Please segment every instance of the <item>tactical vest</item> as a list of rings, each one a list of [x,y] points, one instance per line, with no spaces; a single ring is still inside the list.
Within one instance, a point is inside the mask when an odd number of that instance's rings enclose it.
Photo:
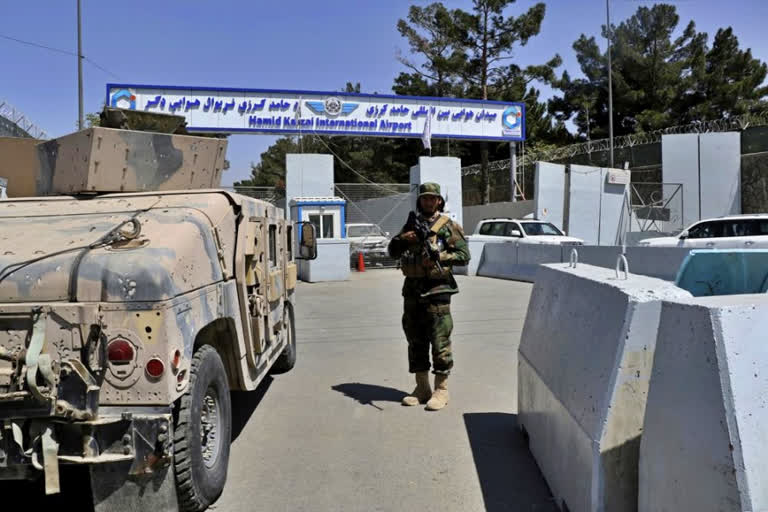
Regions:
[[[423,260],[425,256],[420,243],[417,247],[410,248],[403,253],[400,259],[400,265],[402,273],[405,277],[418,278],[438,278],[445,275],[440,272],[436,265],[428,270],[423,264]],[[428,239],[430,244],[437,245],[440,251],[444,250],[443,241],[438,239],[437,234],[441,228],[445,226],[450,219],[445,215],[441,215],[430,228],[431,234]],[[445,272],[450,271],[444,267]]]

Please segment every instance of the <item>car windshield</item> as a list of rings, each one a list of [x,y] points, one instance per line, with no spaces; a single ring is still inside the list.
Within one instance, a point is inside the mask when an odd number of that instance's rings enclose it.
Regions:
[[[348,226],[348,237],[355,237],[372,236],[384,236],[380,229],[376,226],[369,226]]]
[[[546,235],[563,236],[563,234],[560,230],[550,223],[530,222],[520,222],[527,236],[539,236]]]

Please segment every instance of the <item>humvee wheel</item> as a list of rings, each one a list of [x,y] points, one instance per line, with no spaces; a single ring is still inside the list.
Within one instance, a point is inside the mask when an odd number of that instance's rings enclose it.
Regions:
[[[289,305],[284,308],[284,324],[286,325],[285,334],[287,338],[287,345],[272,367],[271,372],[277,374],[288,372],[295,366],[297,354],[294,319],[292,309]]]
[[[220,357],[213,347],[205,345],[198,349],[192,360],[189,386],[177,403],[174,412],[175,423],[174,434],[174,459],[177,493],[180,510],[187,512],[203,511],[220,496],[226,480],[231,438],[231,404],[226,372]]]

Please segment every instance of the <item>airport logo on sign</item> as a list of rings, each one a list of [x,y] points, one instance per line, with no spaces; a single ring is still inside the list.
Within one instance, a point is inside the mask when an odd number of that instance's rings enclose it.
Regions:
[[[110,103],[110,107],[118,107],[118,103],[122,100],[128,102],[129,108],[135,110],[136,108],[136,96],[130,90],[126,89],[120,89],[113,94]]]
[[[503,135],[515,135],[519,133],[521,128],[522,112],[521,107],[517,106],[510,106],[502,113],[502,131]]]
[[[320,101],[309,101],[305,102],[308,108],[317,114],[324,114],[330,117],[335,117],[341,115],[347,115],[356,110],[359,105],[358,103],[348,102],[342,102],[338,97],[329,97],[324,102]]]

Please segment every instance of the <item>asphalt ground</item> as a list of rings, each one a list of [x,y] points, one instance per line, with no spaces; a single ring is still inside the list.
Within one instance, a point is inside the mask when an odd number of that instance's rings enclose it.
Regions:
[[[399,401],[414,387],[413,376],[407,372],[407,345],[401,328],[402,300],[400,293],[402,277],[398,270],[381,269],[353,273],[347,282],[299,284],[296,311],[298,362],[290,373],[267,377],[255,392],[233,392],[233,438],[228,477],[224,493],[210,509],[218,511],[392,511],[489,512],[516,511],[555,512],[557,508],[517,426],[517,350],[531,290],[531,284],[477,277],[457,277],[461,291],[452,304],[454,331],[452,336],[455,366],[449,380],[451,399],[446,409],[429,413],[423,406],[403,407]],[[63,474],[61,495],[43,498],[41,483],[0,482],[7,500],[12,492],[33,509],[91,510],[86,471]]]

